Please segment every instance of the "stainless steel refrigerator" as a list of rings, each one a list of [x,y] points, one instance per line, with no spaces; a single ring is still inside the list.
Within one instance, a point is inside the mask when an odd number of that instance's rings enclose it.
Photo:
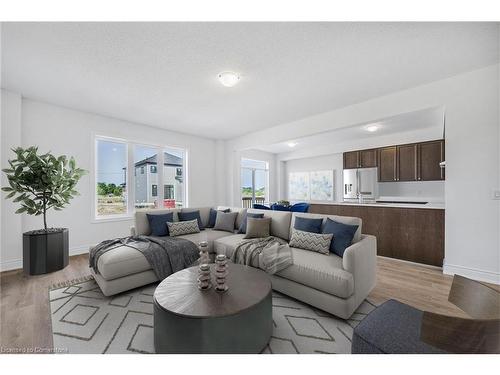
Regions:
[[[344,201],[354,201],[356,202],[368,200],[374,200],[378,198],[377,168],[361,168],[357,169],[344,169],[343,171]]]

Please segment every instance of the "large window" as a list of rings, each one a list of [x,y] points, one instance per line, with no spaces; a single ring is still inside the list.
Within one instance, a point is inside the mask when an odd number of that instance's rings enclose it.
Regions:
[[[135,208],[147,208],[180,207],[186,206],[185,180],[186,176],[186,153],[184,149],[137,144],[130,142],[101,137],[96,137],[96,147],[95,151],[96,165],[95,177],[96,181],[96,196],[95,217],[99,219],[126,216],[130,216]],[[127,175],[128,170],[133,170],[132,176]],[[163,163],[163,168],[157,168],[160,163]]]
[[[268,163],[264,161],[253,160],[249,159],[241,159],[241,187],[242,207],[252,207],[254,203],[261,204],[268,203],[269,199],[268,185],[269,176]]]
[[[96,157],[97,161],[96,166],[96,204],[97,202],[96,213],[97,216],[111,216],[127,214],[127,172],[127,144],[120,142],[104,140],[99,139],[96,143]]]

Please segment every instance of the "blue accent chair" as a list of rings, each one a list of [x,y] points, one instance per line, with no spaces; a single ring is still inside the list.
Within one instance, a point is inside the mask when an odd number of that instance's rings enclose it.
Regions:
[[[307,203],[297,203],[293,205],[292,205],[290,209],[291,212],[294,212],[307,213],[310,205]]]
[[[271,210],[271,208],[267,206],[259,204],[253,204],[253,208],[255,209],[270,210]]]
[[[271,205],[271,210],[280,211],[290,211],[290,207],[289,206],[285,206],[281,205],[275,203]]]

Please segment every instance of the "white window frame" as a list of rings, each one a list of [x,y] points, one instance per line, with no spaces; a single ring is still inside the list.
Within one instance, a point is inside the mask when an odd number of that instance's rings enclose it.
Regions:
[[[130,195],[128,190],[125,204],[126,206],[126,211],[124,214],[108,215],[98,215],[98,196],[97,192],[98,174],[98,142],[101,141],[125,144],[126,151],[126,163],[128,168],[130,161],[130,146],[126,140],[119,138],[114,138],[103,136],[94,136],[92,157],[93,161],[92,165],[94,166],[92,171],[93,177],[91,179],[91,192],[93,195],[92,216],[93,222],[101,222],[112,221],[129,220],[133,217],[130,211]],[[126,183],[129,184],[130,178],[130,169],[127,169],[127,179]]]
[[[269,166],[269,162],[265,160],[251,159],[253,158],[240,157],[240,177],[239,175],[240,182],[240,187],[239,191],[240,197],[240,202],[244,201],[243,200],[241,181],[241,170],[248,170],[252,171],[252,204],[256,203],[255,202],[255,170],[264,171],[266,174],[266,187],[267,187],[264,198],[264,203],[269,205],[270,197],[270,185]],[[263,162],[266,164],[266,168],[256,168],[244,167],[241,165],[243,160],[258,162]]]
[[[189,148],[176,145],[164,145],[147,142],[142,142],[132,141],[122,138],[96,134],[92,134],[92,146],[91,158],[93,167],[90,180],[91,185],[90,190],[94,197],[91,209],[91,222],[96,223],[115,221],[119,221],[132,220],[135,212],[135,176],[131,171],[135,171],[134,152],[136,146],[149,147],[157,150],[158,160],[157,164],[163,166],[164,160],[164,153],[169,149],[176,149],[183,152],[183,208],[188,208],[189,188],[189,166],[188,162],[189,158]],[[97,149],[98,141],[105,141],[125,144],[127,152],[127,199],[126,197],[127,212],[123,214],[99,216],[97,212],[97,202],[98,198],[97,193],[97,179],[98,175],[97,171],[98,161]],[[164,186],[163,175],[163,168],[157,168],[158,186]],[[163,196],[163,188],[160,194],[157,196]]]

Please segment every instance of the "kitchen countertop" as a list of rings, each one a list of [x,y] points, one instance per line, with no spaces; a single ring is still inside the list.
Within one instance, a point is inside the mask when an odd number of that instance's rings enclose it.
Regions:
[[[310,204],[333,205],[339,205],[358,206],[381,207],[408,208],[433,209],[445,209],[445,205],[444,202],[429,202],[425,204],[420,204],[398,203],[378,203],[371,201],[362,203],[354,202],[322,202],[312,203]]]

